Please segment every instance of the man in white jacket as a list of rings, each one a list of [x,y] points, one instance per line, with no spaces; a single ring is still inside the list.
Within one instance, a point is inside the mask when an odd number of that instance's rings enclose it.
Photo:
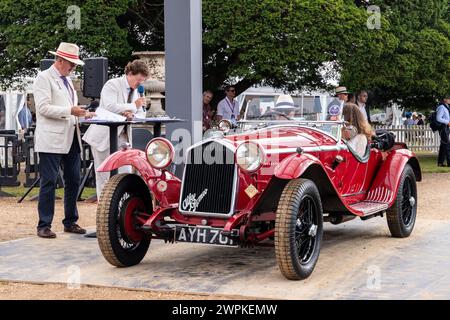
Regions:
[[[67,43],[61,43],[56,52],[49,51],[56,56],[55,63],[48,69],[38,74],[33,85],[33,91],[36,109],[35,151],[39,153],[39,164],[40,184],[38,210],[39,214],[39,222],[37,228],[38,236],[44,238],[55,238],[56,234],[51,231],[51,227],[54,214],[55,202],[55,191],[59,170],[61,164],[64,172],[64,208],[65,218],[63,222],[65,232],[82,234],[87,231],[77,225],[78,215],[76,203],[80,178],[80,149],[81,143],[78,122],[78,117],[89,116],[88,112],[78,105],[77,95],[69,76],[77,65],[85,64],[78,58],[79,48],[75,44]]]
[[[147,66],[142,60],[136,60],[127,64],[125,68],[125,76],[107,81],[102,89],[101,94],[99,108],[124,116],[131,120],[134,116],[145,117],[145,111],[146,101],[145,97],[140,97],[136,89],[140,85],[149,77],[149,71]],[[91,125],[83,136],[83,140],[90,144],[94,160],[94,165],[96,170],[100,165],[110,154],[110,144],[109,129],[107,126]],[[96,185],[97,197],[100,198],[101,192],[110,175],[108,172],[96,172]],[[122,125],[118,130],[118,145],[130,141],[131,132],[127,132]],[[129,131],[131,127],[127,126]],[[124,171],[119,169],[120,173]]]

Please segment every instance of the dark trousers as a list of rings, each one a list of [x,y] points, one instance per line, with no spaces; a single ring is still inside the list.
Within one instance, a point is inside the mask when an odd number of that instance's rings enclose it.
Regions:
[[[448,128],[443,128],[445,129],[440,130],[441,141],[439,149],[438,162],[438,164],[444,164],[445,160],[447,160],[447,165],[450,166],[450,149],[449,132]]]
[[[80,150],[76,135],[75,133],[72,145],[68,154],[39,153],[39,164],[40,182],[39,201],[38,205],[39,221],[37,228],[40,229],[47,227],[51,228],[54,215],[55,201],[55,191],[57,184],[58,175],[60,166],[62,166],[64,183],[64,207],[65,219],[61,220],[65,227],[69,227],[75,223],[78,219],[78,213],[76,204],[79,184],[80,182],[80,166],[81,162],[80,155]]]
[[[447,161],[447,165],[450,166],[450,143],[446,143],[446,144],[441,142],[439,149],[438,162],[438,164],[444,164],[445,160]]]

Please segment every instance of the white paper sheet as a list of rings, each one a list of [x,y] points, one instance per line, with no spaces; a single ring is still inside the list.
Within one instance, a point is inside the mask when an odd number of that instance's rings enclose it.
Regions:
[[[101,121],[121,122],[126,121],[126,117],[120,115],[109,111],[103,108],[97,108],[95,112],[96,114],[96,116],[92,118],[92,120]]]

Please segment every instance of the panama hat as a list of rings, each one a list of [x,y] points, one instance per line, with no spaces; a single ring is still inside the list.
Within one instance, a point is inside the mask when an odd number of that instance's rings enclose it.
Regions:
[[[348,92],[346,87],[342,86],[340,86],[336,88],[335,93],[336,95],[341,94],[348,94],[351,92]]]
[[[293,99],[290,95],[280,95],[277,100],[275,108],[293,108],[295,107]]]
[[[78,65],[84,65],[84,62],[79,59],[79,47],[73,43],[69,43],[61,42],[56,52],[52,51],[49,51],[49,53],[62,58]]]

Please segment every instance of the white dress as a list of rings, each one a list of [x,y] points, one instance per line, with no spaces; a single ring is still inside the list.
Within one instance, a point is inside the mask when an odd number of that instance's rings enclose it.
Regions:
[[[354,137],[347,141],[347,144],[355,151],[358,156],[363,157],[365,154],[368,142],[366,135],[362,134],[358,134],[354,136]]]

